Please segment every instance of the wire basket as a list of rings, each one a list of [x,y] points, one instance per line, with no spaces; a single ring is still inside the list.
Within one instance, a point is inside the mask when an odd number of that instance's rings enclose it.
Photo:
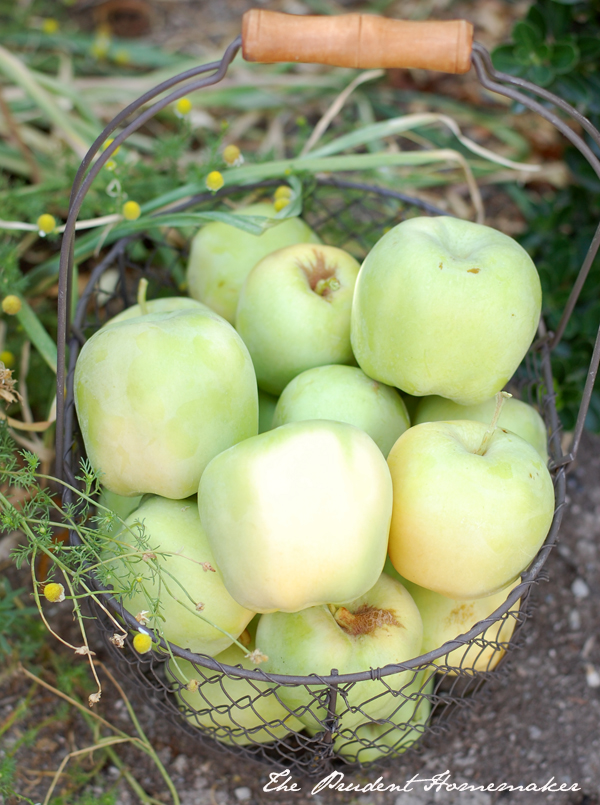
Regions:
[[[189,662],[198,686],[192,691],[182,685],[163,639],[157,637],[158,649],[144,656],[134,652],[130,637],[120,649],[109,640],[115,631],[107,610],[133,631],[140,627],[134,616],[92,577],[90,582],[106,609],[90,604],[109,653],[127,678],[167,718],[207,745],[304,776],[320,776],[345,764],[355,767],[389,761],[420,743],[420,737],[445,731],[450,718],[467,711],[484,682],[497,681],[508,668],[503,656],[518,647],[521,628],[527,618],[530,590],[543,576],[543,566],[557,538],[565,502],[566,468],[575,458],[600,358],[600,333],[595,347],[569,454],[562,454],[560,424],[556,409],[551,357],[561,338],[600,244],[599,226],[583,264],[556,333],[548,333],[542,320],[537,338],[512,381],[512,390],[539,407],[548,428],[550,463],[555,489],[556,507],[551,529],[541,550],[501,606],[467,632],[433,651],[401,664],[340,675],[335,668],[326,676],[299,677],[265,673],[259,669],[228,665],[170,643],[170,654]],[[69,483],[78,487],[77,470],[84,451],[75,416],[73,385],[75,363],[84,341],[107,320],[134,302],[138,281],[145,276],[154,295],[177,292],[177,279],[186,263],[187,245],[175,244],[156,228],[124,238],[114,244],[94,270],[70,324],[69,318],[75,223],[82,201],[96,175],[122,142],[161,109],[191,91],[219,82],[242,44],[241,36],[232,43],[221,60],[174,77],[145,95],[116,117],[93,144],[76,177],[62,246],[59,289],[57,471]],[[344,178],[312,178],[305,188],[303,218],[328,244],[343,248],[361,260],[386,229],[413,215],[445,215],[434,206],[391,190]],[[496,72],[485,49],[476,42],[468,54],[483,86],[522,103],[554,124],[584,155],[600,177],[600,164],[588,144],[547,107],[551,103],[575,119],[600,147],[600,134],[567,103],[526,81]],[[238,202],[268,194],[280,179],[198,195],[175,209],[211,210],[225,197]],[[101,154],[103,143],[136,111],[158,95],[164,96],[126,125]],[[109,269],[118,276],[108,292],[102,278]],[[543,105],[522,90],[542,99]],[[425,66],[413,61],[404,66]]]

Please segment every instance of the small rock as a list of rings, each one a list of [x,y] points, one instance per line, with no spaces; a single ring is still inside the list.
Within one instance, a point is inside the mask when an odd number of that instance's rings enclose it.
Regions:
[[[585,669],[587,685],[591,688],[600,688],[600,674],[594,666],[590,663],[586,663]]]
[[[575,598],[582,599],[588,597],[590,592],[589,588],[585,581],[581,578],[577,578],[571,585],[571,590]]]
[[[183,754],[179,754],[172,763],[173,767],[178,774],[184,774],[188,767],[189,763],[187,756]]]
[[[250,800],[252,796],[251,788],[243,786],[245,787],[239,787],[234,790],[234,795],[238,801],[243,802]]]
[[[569,614],[569,626],[572,631],[578,631],[581,627],[581,615],[577,609],[572,609]]]
[[[529,727],[529,735],[532,741],[533,740],[538,740],[542,737],[543,733],[541,729],[536,726],[533,725]]]

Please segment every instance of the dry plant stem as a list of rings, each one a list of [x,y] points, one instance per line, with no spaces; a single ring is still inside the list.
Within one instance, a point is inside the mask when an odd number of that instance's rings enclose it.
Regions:
[[[123,738],[131,740],[137,743],[141,743],[139,739],[128,735],[123,731],[116,727],[93,711],[91,711],[83,705],[27,670],[24,666],[20,665],[19,672],[26,676],[39,685],[45,688],[78,709],[86,715],[91,717]]]
[[[35,573],[35,562],[37,551],[37,546],[34,546],[31,561],[31,574],[33,586],[33,595],[41,618],[48,631],[60,642],[67,647],[75,651],[79,648],[71,644],[59,636],[52,628],[45,617],[39,595],[38,587],[39,583],[37,580]]]
[[[33,184],[39,184],[41,181],[41,174],[37,163],[31,151],[22,138],[18,126],[13,117],[8,104],[3,96],[2,90],[0,87],[0,110],[5,120],[10,133],[16,145],[21,152],[30,169],[31,175],[30,177]]]
[[[355,89],[362,84],[368,81],[374,80],[385,74],[385,71],[381,69],[375,69],[358,74],[354,79],[336,98],[316,125],[300,153],[301,157],[310,152],[321,138],[335,117],[343,107],[346,101]]]
[[[153,761],[159,770],[171,794],[174,805],[180,805],[180,801],[176,790],[168,774],[146,736],[127,697],[112,675],[102,663],[97,662],[123,698],[139,737],[131,736],[113,725],[96,713],[85,708],[82,704],[30,672],[20,664],[19,672],[32,680],[36,685],[40,685],[81,711],[85,718],[90,718],[111,730],[117,736],[120,743],[130,742],[144,751]],[[131,785],[143,802],[154,803],[158,801],[144,794],[145,800],[140,795],[143,791],[135,780],[135,785]],[[102,744],[100,743],[92,749],[102,748]],[[92,751],[91,747],[80,752]],[[128,778],[134,779],[130,774]]]
[[[92,753],[107,746],[129,742],[134,739],[128,738],[122,738],[110,737],[86,748],[68,753],[62,760],[60,765],[55,773],[45,797],[43,805],[48,805],[53,792],[65,767],[70,759],[86,754]]]
[[[27,340],[23,343],[21,352],[19,382],[19,388],[21,396],[20,403],[24,419],[26,423],[33,423],[34,419],[28,401],[28,394],[26,381],[29,368],[31,345],[31,341]]]
[[[45,432],[50,426],[54,424],[55,420],[50,420],[43,422],[23,422],[14,419],[6,415],[4,412],[0,411],[0,419],[5,420],[10,428],[12,428],[23,431],[32,432]],[[13,434],[10,435],[14,438]]]
[[[130,702],[123,690],[112,674],[104,664],[97,660],[95,664],[99,665],[117,690],[125,704],[133,724],[141,740],[147,747],[146,751],[153,760],[171,793],[174,805],[180,805],[179,797],[170,777],[145,734]]]
[[[490,425],[485,433],[481,444],[479,448],[476,452],[477,455],[485,455],[490,442],[496,429],[497,424],[502,408],[505,399],[512,397],[512,394],[502,391],[496,394],[496,406]]]
[[[106,754],[117,769],[118,768],[121,774],[140,801],[144,805],[164,805],[163,801],[155,799],[147,794],[114,750],[110,747],[105,747]]]

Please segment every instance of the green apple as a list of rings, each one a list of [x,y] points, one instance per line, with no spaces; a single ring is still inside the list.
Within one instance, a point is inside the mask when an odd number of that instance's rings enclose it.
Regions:
[[[274,427],[273,420],[277,404],[278,398],[259,389],[258,393],[259,413],[259,433],[263,433]]]
[[[231,597],[223,583],[222,575],[199,519],[196,499],[172,500],[150,495],[126,520],[127,527],[116,533],[108,543],[103,559],[114,558],[109,564],[111,586],[117,594],[121,591],[124,607],[135,616],[144,611],[152,613],[151,601],[158,600],[160,621],[149,620],[150,628],[159,628],[166,640],[197,653],[213,656],[228,648],[255,615]],[[155,554],[160,575],[143,555]],[[140,539],[139,523],[144,524],[144,539]],[[132,558],[129,547],[141,555]],[[115,541],[122,547],[116,550]]]
[[[109,490],[123,496],[153,493],[172,498],[184,498],[196,493],[202,471],[213,457],[230,446],[258,433],[258,405],[256,379],[249,354],[241,339],[229,323],[203,306],[153,312],[112,323],[96,332],[82,348],[75,370],[75,403],[87,454],[93,467],[101,473],[101,482]]]
[[[431,712],[431,703],[430,699],[434,686],[434,674],[428,669],[414,673],[415,679],[402,688],[398,697],[397,708],[389,717],[375,721],[368,721],[352,729],[342,729],[334,740],[334,752],[350,763],[369,763],[383,757],[389,758],[402,754],[421,739]],[[389,683],[394,677],[384,677]]]
[[[381,238],[364,260],[357,283],[352,312],[352,344],[358,364],[368,376],[416,396],[436,394],[466,405],[482,402],[501,390],[511,377],[526,353],[536,332],[541,310],[541,285],[535,266],[526,251],[513,239],[489,227],[450,217],[418,217],[400,223]]]
[[[208,307],[197,301],[188,297],[171,296],[153,299],[132,305],[116,315],[103,325],[102,329],[105,329],[121,322],[140,317],[143,315],[161,313],[168,313],[186,309],[210,311]]]
[[[515,580],[533,559],[548,533],[554,514],[554,493],[552,479],[538,452],[520,437],[499,427],[490,432],[482,422],[466,421],[430,422],[413,426],[398,439],[388,458],[394,489],[393,515],[390,532],[389,555],[394,567],[406,579],[450,598],[469,599],[486,597],[502,590]]]
[[[311,607],[295,613],[275,612],[263,615],[259,620],[256,641],[269,660],[265,669],[273,673],[304,676],[312,675],[327,676],[335,669],[340,674],[348,674],[405,662],[419,655],[422,641],[422,621],[414,601],[402,584],[382,573],[375,585],[364,594],[344,606],[324,605]],[[414,671],[406,670],[379,680],[372,679],[341,686],[338,691],[335,713],[341,718],[337,729],[350,729],[370,719],[386,718],[398,708],[401,700],[388,689],[400,691],[414,679]],[[292,710],[312,734],[323,730],[327,712],[327,697],[320,694],[327,689],[318,684],[309,691],[305,686],[282,686],[279,690],[280,699]]]
[[[507,588],[493,595],[473,600],[453,599],[419,586],[401,577],[394,569],[388,556],[385,567],[387,574],[403,583],[417,605],[423,621],[423,642],[421,653],[426,654],[465,633],[481,621],[488,617],[505,602],[511,590],[520,583],[520,578]],[[501,645],[510,641],[517,622],[516,618],[509,614],[492,624],[478,637],[434,661],[435,665],[442,666],[446,675],[456,675],[458,667],[464,673],[492,671],[506,652]],[[508,610],[516,615],[520,607],[520,599]],[[482,646],[480,641],[485,641],[488,645]]]
[[[202,227],[192,241],[187,273],[189,292],[192,297],[206,304],[233,324],[240,290],[248,273],[257,262],[272,252],[292,244],[309,242],[320,243],[320,239],[306,223],[299,218],[291,217],[266,230],[259,236],[248,233],[231,225],[220,222],[211,222]],[[238,210],[234,214],[258,216],[273,218],[277,212],[271,203],[260,202]]]
[[[297,376],[287,385],[278,401],[273,421],[273,427],[292,422],[315,419],[330,419],[352,424],[369,434],[386,457],[397,439],[410,425],[405,405],[397,391],[369,378],[359,368],[340,365],[330,365],[310,369]]]
[[[225,744],[242,746],[253,743],[266,743],[285,738],[292,731],[302,731],[303,725],[278,699],[279,689],[274,684],[229,676],[222,676],[208,669],[196,668],[188,661],[177,659],[177,666],[170,660],[166,671],[167,679],[175,683],[176,695],[184,709],[184,715],[190,724],[201,727],[214,738]],[[215,657],[219,663],[255,671],[258,667],[245,655],[256,647],[250,633],[246,632],[239,638],[248,648],[243,652],[235,643]],[[189,690],[189,682],[194,680],[199,684],[197,689]]]
[[[531,405],[512,397],[505,400],[498,421],[498,425],[517,434],[534,446],[546,464],[548,460],[546,427],[540,414]],[[420,424],[424,422],[446,420],[475,420],[486,424],[490,422],[493,416],[496,405],[496,399],[492,398],[476,405],[464,406],[447,399],[435,395],[421,399],[413,419],[413,424]]]
[[[143,496],[127,497],[121,496],[102,488],[98,502],[102,506],[106,507],[116,514],[121,520],[125,520],[134,510],[138,508]],[[109,529],[109,533],[119,528],[120,524],[117,520]],[[101,508],[98,512],[98,516],[104,516],[105,512]]]
[[[200,516],[228,589],[237,602],[257,612],[293,612],[320,604],[349,602],[369,590],[379,577],[385,561],[392,502],[391,480],[386,462],[373,440],[361,430],[344,423],[315,420],[288,424],[246,440],[225,451],[211,461],[201,478],[198,496]]]
[[[351,255],[336,247],[299,244],[272,253],[255,265],[248,275],[240,294],[235,324],[252,357],[259,387],[277,396],[295,376],[310,368],[330,364],[354,364],[350,338],[350,317],[353,293],[359,265]]]

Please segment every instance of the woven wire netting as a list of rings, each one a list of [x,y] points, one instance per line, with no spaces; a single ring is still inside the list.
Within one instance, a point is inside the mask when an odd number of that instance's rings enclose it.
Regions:
[[[125,678],[164,716],[209,748],[217,748],[305,776],[318,776],[345,765],[359,767],[376,762],[390,762],[404,752],[419,748],[423,736],[447,731],[449,721],[463,720],[483,683],[498,682],[507,672],[507,655],[521,644],[521,628],[528,617],[530,588],[542,578],[541,568],[556,538],[564,501],[564,466],[555,473],[556,511],[552,528],[535,561],[500,607],[472,627],[466,612],[455,611],[457,637],[450,643],[401,665],[338,676],[334,668],[327,677],[294,678],[265,673],[242,657],[227,664],[158,639],[156,650],[142,656],[133,649],[130,636],[121,649],[111,641],[116,629],[105,609],[89,601],[110,656]],[[80,347],[101,325],[135,301],[140,278],[148,279],[148,298],[182,293],[190,234],[160,228],[158,218],[156,228],[117,242],[95,268],[78,304],[71,330],[65,418],[67,481],[78,486],[77,470],[84,453],[74,409],[73,374]],[[303,217],[327,244],[344,248],[360,261],[387,229],[414,215],[445,214],[433,206],[392,191],[341,180],[314,181],[305,193]],[[549,428],[552,459],[560,450],[548,344],[542,337],[538,350],[530,352],[515,376],[511,391],[539,407]],[[187,203],[199,210],[251,203],[269,194],[274,183],[266,183],[198,197]],[[125,601],[102,595],[107,609],[130,630],[139,626]]]

